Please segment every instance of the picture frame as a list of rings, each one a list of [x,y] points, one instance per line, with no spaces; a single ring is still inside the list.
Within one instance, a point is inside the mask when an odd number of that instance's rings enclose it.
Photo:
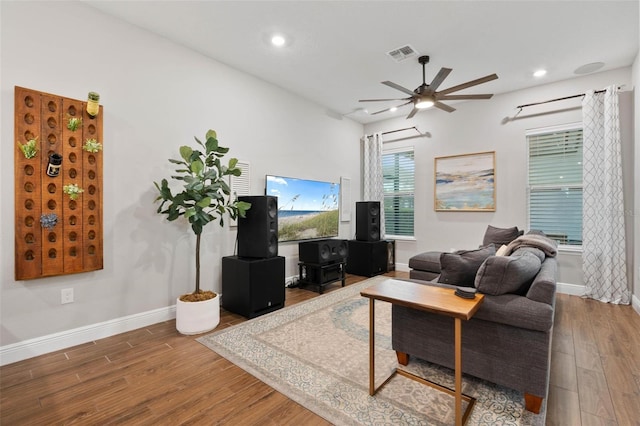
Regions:
[[[495,151],[474,153],[441,157],[434,158],[434,210],[441,212],[496,212],[496,180]]]

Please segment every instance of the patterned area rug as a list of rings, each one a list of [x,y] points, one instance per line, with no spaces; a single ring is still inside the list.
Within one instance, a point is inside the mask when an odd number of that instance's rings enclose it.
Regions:
[[[336,425],[454,425],[454,398],[442,392],[398,375],[373,397],[368,395],[369,371],[369,299],[359,296],[362,289],[387,278],[379,276],[283,309],[200,338],[197,340],[283,394]],[[546,406],[538,416],[524,410],[522,393],[464,375],[462,392],[477,399],[466,425],[544,425]],[[398,366],[395,353],[391,348],[391,304],[376,301],[376,385],[380,384]],[[454,386],[453,370],[413,359],[405,369],[422,377],[450,388]],[[463,400],[463,411],[467,406]]]

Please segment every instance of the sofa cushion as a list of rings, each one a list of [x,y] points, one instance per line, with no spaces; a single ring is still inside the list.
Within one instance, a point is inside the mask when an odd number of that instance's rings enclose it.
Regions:
[[[486,246],[490,244],[494,244],[495,246],[499,247],[504,244],[507,245],[519,236],[523,235],[524,231],[519,231],[517,227],[505,228],[499,228],[488,225],[484,235],[482,245]]]
[[[492,244],[475,250],[461,250],[454,253],[442,253],[440,256],[440,262],[441,274],[438,282],[459,286],[464,286],[473,287],[476,274],[480,266],[489,256],[495,255],[495,246]]]
[[[440,256],[442,252],[436,251],[431,251],[427,252],[421,253],[410,258],[408,266],[413,269],[438,273],[440,273],[441,269],[440,264]]]
[[[518,255],[506,256],[491,256],[486,259],[479,268],[475,277],[475,287],[482,293],[493,295],[500,295],[510,293],[520,294],[524,295],[528,290],[531,283],[540,269],[541,265],[540,259],[534,254],[528,252],[524,252]]]

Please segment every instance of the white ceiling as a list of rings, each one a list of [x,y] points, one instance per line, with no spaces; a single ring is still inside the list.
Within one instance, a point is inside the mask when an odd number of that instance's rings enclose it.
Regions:
[[[334,112],[364,123],[390,118],[395,114],[408,115],[411,107],[372,116],[354,113],[359,107],[374,112],[402,102],[358,103],[359,99],[384,98],[401,98],[407,95],[379,83],[387,79],[412,90],[422,84],[422,71],[416,57],[397,63],[385,53],[408,43],[422,55],[428,55],[432,58],[425,71],[428,84],[442,66],[453,69],[440,90],[497,72],[499,79],[457,93],[501,93],[575,77],[574,69],[592,62],[606,63],[600,71],[630,66],[638,52],[639,1],[631,1],[305,1],[101,1],[85,0],[86,4],[178,43],[313,101]],[[282,33],[290,40],[287,46],[279,49],[270,45],[269,40],[274,32]],[[547,68],[548,74],[540,79],[533,79],[532,72],[539,68]]]

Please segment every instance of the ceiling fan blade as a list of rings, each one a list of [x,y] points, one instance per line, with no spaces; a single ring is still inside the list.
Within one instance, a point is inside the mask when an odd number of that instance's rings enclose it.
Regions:
[[[470,94],[468,95],[446,95],[438,97],[439,100],[461,100],[482,99],[489,99],[494,95],[492,94]]]
[[[416,94],[414,92],[399,85],[390,81],[383,81],[382,84],[386,85],[395,89],[403,92],[412,96]]]
[[[441,68],[440,70],[429,85],[429,89],[433,91],[436,91],[437,89],[449,74],[452,70],[453,69],[445,68]]]
[[[374,115],[382,113],[389,111],[393,108],[399,108],[406,105],[410,103],[412,103],[412,101],[410,101],[403,104],[393,107],[392,107],[386,109],[371,113],[370,115]]]
[[[433,106],[440,109],[450,113],[456,110],[452,107],[443,103],[436,101]]]
[[[419,112],[419,109],[414,107],[407,117],[406,118],[406,119],[410,119],[411,118],[418,112]]]
[[[387,101],[398,101],[412,99],[410,98],[395,98],[393,99],[363,99],[358,101],[361,102],[370,102]]]
[[[446,89],[442,91],[438,92],[438,95],[444,95],[461,90],[497,79],[499,77],[495,74],[493,74],[474,80]]]

